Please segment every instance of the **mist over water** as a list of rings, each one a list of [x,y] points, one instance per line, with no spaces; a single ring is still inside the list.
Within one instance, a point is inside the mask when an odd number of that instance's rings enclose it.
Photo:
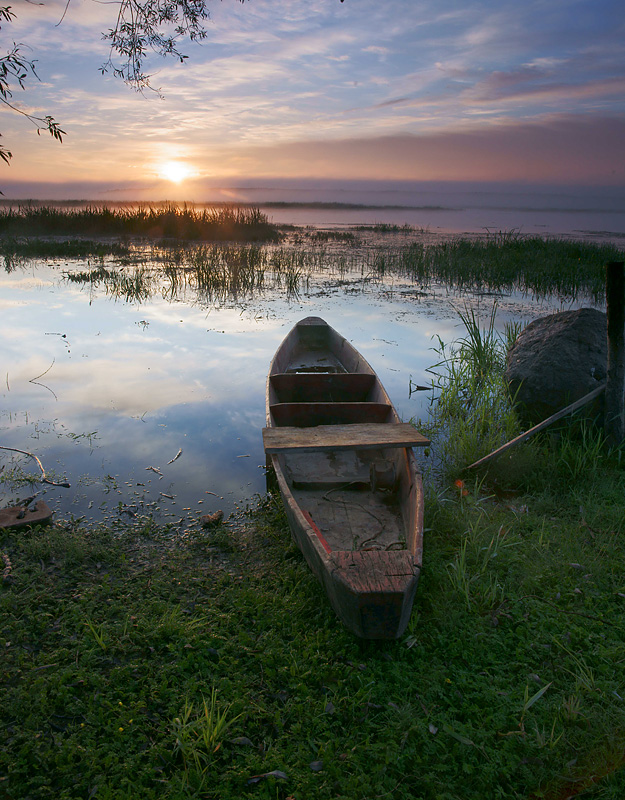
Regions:
[[[501,184],[396,184],[365,183],[358,185],[352,183],[341,185],[318,184],[291,186],[281,185],[231,190],[241,201],[264,204],[270,217],[274,222],[333,226],[384,223],[406,225],[429,229],[434,233],[481,234],[486,232],[513,231],[529,235],[558,236],[591,240],[618,242],[625,237],[625,189],[620,187],[540,186]],[[306,207],[295,205],[275,208],[274,203],[301,204]]]

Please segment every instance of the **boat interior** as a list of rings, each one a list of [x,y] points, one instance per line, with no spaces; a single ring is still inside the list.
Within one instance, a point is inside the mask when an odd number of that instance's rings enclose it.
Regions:
[[[411,549],[415,535],[414,502],[414,455],[405,447],[384,447],[363,449],[355,437],[338,449],[313,449],[282,452],[277,457],[292,495],[328,551]],[[311,349],[300,339],[286,362],[276,365],[281,370],[270,375],[268,388],[269,408],[275,427],[311,428],[320,425],[347,426],[366,423],[375,424],[400,421],[377,377],[366,362],[353,361],[349,366],[363,371],[350,371],[334,350],[328,350],[328,343],[314,338],[321,333],[309,330]],[[352,351],[361,358],[346,342],[348,357]]]

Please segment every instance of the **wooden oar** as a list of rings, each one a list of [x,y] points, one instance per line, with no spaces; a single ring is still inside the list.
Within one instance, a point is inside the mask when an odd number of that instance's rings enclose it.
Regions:
[[[568,406],[560,410],[528,430],[520,434],[516,437],[467,467],[467,469],[475,468],[484,464],[500,456],[501,454],[562,418],[578,410],[591,402],[601,395],[605,390],[607,384],[603,383],[597,388]]]

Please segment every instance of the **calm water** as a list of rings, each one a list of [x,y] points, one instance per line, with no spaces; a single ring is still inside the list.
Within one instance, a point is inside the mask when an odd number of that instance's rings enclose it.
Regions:
[[[368,184],[368,182],[337,182],[333,187],[324,182],[306,187],[284,184],[274,188],[231,190],[229,197],[255,203],[286,200],[308,204],[315,201],[371,205],[376,204],[377,208],[336,209],[294,208],[268,208],[267,212],[277,222],[292,222],[303,225],[344,226],[380,222],[410,225],[428,230],[437,235],[516,230],[524,234],[547,236],[563,236],[603,242],[622,243],[625,238],[625,192],[622,187],[543,186],[512,184],[485,184],[394,182]]]
[[[310,208],[264,209],[270,219],[279,224],[312,225],[322,227],[348,228],[352,226],[381,223],[407,225],[427,230],[437,237],[448,235],[473,235],[486,232],[515,231],[525,235],[548,236],[622,245],[625,240],[625,210],[613,209],[573,209],[565,210],[556,208],[474,207],[467,206],[430,209],[347,209],[339,211]]]
[[[264,389],[270,358],[294,322],[308,315],[321,315],[353,343],[375,367],[404,420],[426,415],[430,393],[410,394],[410,383],[428,383],[426,368],[436,361],[436,335],[448,342],[463,335],[455,309],[467,301],[481,312],[485,324],[496,298],[498,304],[497,327],[502,331],[506,320],[527,321],[561,307],[558,302],[537,301],[519,296],[458,295],[439,287],[425,288],[395,277],[374,283],[358,273],[337,275],[320,270],[301,286],[297,296],[276,288],[211,302],[188,289],[172,299],[158,291],[142,302],[111,298],[104,289],[67,282],[63,273],[87,268],[86,262],[33,262],[10,273],[0,272],[0,334],[3,344],[0,360],[0,444],[36,453],[52,478],[69,481],[71,488],[45,486],[9,488],[0,484],[0,507],[37,492],[61,515],[99,519],[120,516],[124,520],[147,513],[184,527],[203,513],[222,509],[227,516],[266,489],[261,431],[264,424]],[[0,463],[7,471],[17,465],[36,477],[40,473],[34,460],[0,450]]]

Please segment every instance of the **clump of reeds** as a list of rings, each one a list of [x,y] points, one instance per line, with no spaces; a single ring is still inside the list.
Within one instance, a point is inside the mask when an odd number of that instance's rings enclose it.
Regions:
[[[455,478],[467,466],[511,439],[521,431],[504,378],[505,360],[505,344],[495,331],[496,304],[492,310],[487,327],[482,329],[480,319],[473,310],[466,307],[458,312],[467,334],[453,344],[446,344],[438,337],[438,344],[434,349],[440,360],[428,370],[432,376],[433,395],[429,418],[423,425],[437,441],[437,467],[445,479]]]
[[[583,293],[596,300],[604,296],[605,288],[605,266],[608,262],[623,260],[623,251],[611,244],[599,245],[592,243],[524,236],[512,233],[488,234],[487,239],[477,240],[462,238],[433,245],[414,242],[407,247],[386,255],[386,267],[423,282],[436,280],[461,289],[481,286],[504,291],[521,290],[541,296],[554,295],[571,298]]]
[[[280,237],[279,231],[259,209],[250,207],[222,206],[199,209],[185,205],[170,205],[147,205],[134,208],[99,206],[90,206],[83,208],[61,208],[49,206],[27,206],[15,209],[11,208],[0,210],[0,235],[19,236],[136,236],[161,239],[166,238],[200,241],[277,241]]]
[[[102,286],[107,295],[115,299],[122,299],[128,302],[143,302],[149,299],[158,287],[159,279],[155,271],[142,266],[136,266],[132,269],[118,268],[108,268],[102,264],[95,268],[76,272],[68,271],[64,272],[64,279],[69,282],[80,284],[89,284],[91,288]]]

